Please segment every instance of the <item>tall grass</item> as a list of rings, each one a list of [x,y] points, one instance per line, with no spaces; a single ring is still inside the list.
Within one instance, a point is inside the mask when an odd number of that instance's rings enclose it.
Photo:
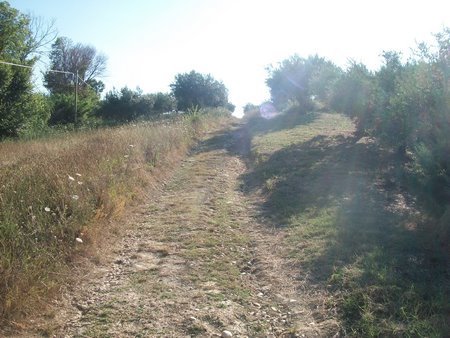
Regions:
[[[93,222],[120,214],[128,203],[142,194],[155,179],[154,173],[173,167],[187,150],[201,131],[219,120],[203,116],[193,119],[189,116],[171,121],[138,124],[89,132],[69,133],[42,140],[0,143],[0,323],[24,311],[40,297],[51,289],[54,282],[53,273],[65,266],[79,246],[87,246],[93,238],[89,236]]]

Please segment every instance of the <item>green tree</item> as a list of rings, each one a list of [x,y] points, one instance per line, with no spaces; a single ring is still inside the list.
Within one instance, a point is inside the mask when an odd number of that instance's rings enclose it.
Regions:
[[[86,82],[95,87],[96,91],[103,90],[104,86],[97,78],[102,76],[106,69],[106,63],[107,59],[105,55],[98,53],[94,47],[78,43],[74,45],[73,41],[65,37],[59,37],[53,44],[49,57],[50,59],[50,69],[54,70],[70,72],[71,74],[58,73],[49,71],[44,74],[44,85],[52,94],[67,93],[73,91],[75,83],[75,76],[73,74],[77,74],[82,81],[79,86],[84,87]]]
[[[106,94],[105,99],[102,101],[101,106],[97,113],[100,117],[110,122],[127,122],[141,118],[147,118],[158,115],[171,110],[175,108],[175,101],[171,95],[162,93],[152,94],[144,94],[140,88],[133,90],[125,87],[118,91],[114,89]]]
[[[289,58],[282,61],[276,67],[272,66],[267,69],[269,74],[266,83],[270,90],[272,101],[277,108],[281,110],[293,105],[300,107],[304,110],[311,109],[314,97],[324,100],[328,97],[332,83],[336,81],[340,74],[340,69],[329,61],[316,55],[303,58],[297,55],[294,55]]]
[[[44,85],[49,90],[51,99],[53,103],[53,112],[50,119],[50,124],[62,124],[82,122],[87,122],[99,106],[100,95],[104,88],[103,82],[95,78],[101,77],[106,69],[106,58],[103,54],[99,54],[94,47],[78,43],[74,44],[70,39],[63,37],[59,37],[53,44],[49,57],[51,62],[49,69],[71,73],[66,73],[47,71],[44,76]],[[75,111],[75,96],[76,74],[78,74],[78,102],[77,111]]]
[[[159,92],[155,94],[153,94],[154,98],[154,103],[152,111],[156,114],[161,114],[166,112],[170,112],[175,109],[176,109],[177,105],[176,106],[176,101],[173,95],[166,93]]]
[[[256,110],[259,110],[259,106],[251,103],[247,103],[247,104],[243,106],[243,112],[246,113]]]
[[[170,85],[172,92],[177,101],[178,110],[186,110],[195,107],[201,108],[210,107],[227,107],[228,101],[228,91],[224,84],[214,79],[210,74],[206,75],[193,71],[189,73],[177,74],[175,77],[175,81]]]
[[[10,65],[0,64],[0,136],[16,136],[18,130],[32,114],[28,104],[30,100],[32,87],[31,81],[32,69],[16,67]],[[31,52],[30,46],[34,44],[30,27],[30,18],[11,7],[8,3],[4,1],[0,3],[0,60],[8,62],[18,63],[32,67],[36,60],[33,58],[29,58]]]
[[[51,103],[52,109],[50,118],[48,122],[50,125],[69,124],[85,124],[93,117],[100,104],[99,97],[91,88],[85,88],[80,90],[78,94],[77,110],[75,113],[75,97],[74,93],[57,93],[49,95],[49,99]]]
[[[29,117],[25,121],[17,130],[19,137],[24,138],[36,138],[41,136],[48,131],[48,121],[50,118],[52,110],[52,104],[48,96],[41,93],[34,93],[28,97],[27,102],[24,108],[27,111],[32,112]]]
[[[375,107],[375,96],[376,83],[373,75],[364,64],[351,62],[345,73],[335,82],[330,99],[330,104],[331,108],[339,112],[345,113],[356,121],[358,132],[363,135],[373,128],[374,123],[373,118],[373,114]]]

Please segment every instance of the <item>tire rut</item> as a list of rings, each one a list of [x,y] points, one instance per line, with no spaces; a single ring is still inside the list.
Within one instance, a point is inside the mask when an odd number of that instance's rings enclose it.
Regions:
[[[284,232],[269,228],[260,220],[258,199],[245,196],[240,189],[239,177],[246,171],[245,157],[250,151],[249,141],[243,128],[211,134],[193,150],[161,192],[148,201],[145,214],[125,235],[113,250],[114,254],[107,264],[95,267],[84,280],[65,296],[67,305],[59,311],[53,322],[60,323],[54,333],[54,337],[147,337],[220,336],[225,329],[236,337],[305,337],[329,335],[335,323],[318,324],[314,316],[314,308],[308,298],[312,294],[298,280],[298,275],[283,256],[282,240]]]

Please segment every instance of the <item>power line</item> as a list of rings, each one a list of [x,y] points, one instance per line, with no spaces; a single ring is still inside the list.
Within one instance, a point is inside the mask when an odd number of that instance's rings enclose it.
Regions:
[[[75,73],[67,71],[49,69],[48,72],[67,74],[69,74],[73,76],[75,81],[75,124],[77,124],[77,120],[78,100],[78,80],[79,80],[91,88],[92,90],[96,91],[93,87],[78,76],[78,69]],[[31,66],[8,62],[0,60],[0,64],[3,64],[7,65],[20,67],[29,69],[33,69],[33,67]]]
[[[3,64],[15,66],[26,68],[33,69],[33,67],[31,66],[24,65],[12,63],[10,62],[1,61],[0,59],[0,63]]]
[[[14,66],[31,69],[33,69],[33,67],[31,66],[19,64],[3,61],[0,60],[0,64],[4,64]],[[51,72],[58,73],[70,74],[74,76],[76,75],[72,72],[67,71],[55,70],[49,69],[51,70],[47,70]]]

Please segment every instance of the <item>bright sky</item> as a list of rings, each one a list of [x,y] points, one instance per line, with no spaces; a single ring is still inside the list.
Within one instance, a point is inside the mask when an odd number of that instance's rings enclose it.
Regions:
[[[270,97],[265,85],[266,67],[270,64],[275,64],[295,53],[305,57],[317,53],[344,67],[350,58],[363,62],[371,68],[378,67],[380,60],[379,56],[383,50],[396,50],[408,54],[417,42],[430,39],[431,35],[450,25],[450,1],[444,0],[405,1],[397,0],[364,1],[360,0],[313,0],[307,1],[281,0],[94,0],[63,1],[59,0],[10,0],[10,5],[23,12],[55,20],[60,36],[67,36],[74,41],[92,45],[108,56],[108,70],[105,78],[106,90],[127,86],[131,88],[138,86],[145,92],[169,91],[169,86],[177,73],[195,70],[202,73],[210,73],[217,79],[223,81],[229,91],[229,99],[240,108],[248,102],[258,104]]]

